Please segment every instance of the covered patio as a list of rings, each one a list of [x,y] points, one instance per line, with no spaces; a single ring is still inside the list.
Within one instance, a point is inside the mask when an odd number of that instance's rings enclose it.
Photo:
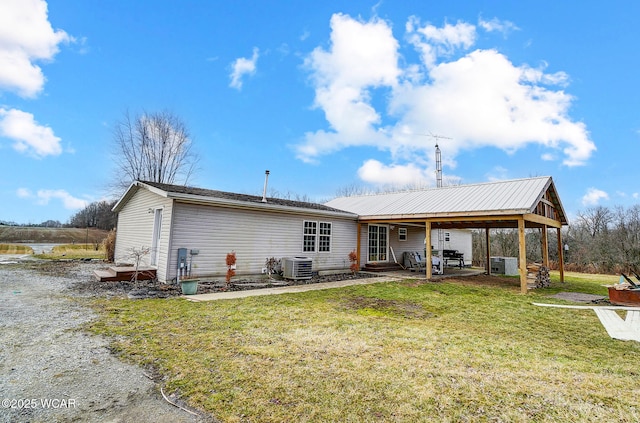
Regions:
[[[432,231],[452,229],[480,229],[485,231],[486,272],[491,275],[490,256],[491,258],[490,239],[491,229],[510,228],[518,230],[518,267],[520,279],[521,293],[527,293],[527,272],[526,229],[541,229],[542,255],[543,266],[549,266],[549,256],[548,231],[555,229],[557,234],[557,254],[559,258],[560,279],[564,282],[564,263],[561,228],[568,222],[551,176],[533,178],[468,185],[462,185],[421,190],[383,194],[372,196],[342,197],[328,202],[329,206],[359,214],[358,227],[357,256],[362,258],[361,244],[362,225],[375,224],[386,224],[418,226],[424,228],[425,240],[431,240]],[[425,276],[428,280],[433,278],[431,265],[426,265]],[[431,263],[432,253],[431,248],[426,248],[426,263]]]

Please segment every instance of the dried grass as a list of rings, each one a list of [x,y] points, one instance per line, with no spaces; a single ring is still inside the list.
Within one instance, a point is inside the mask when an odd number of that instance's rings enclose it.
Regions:
[[[558,291],[607,292],[598,281],[571,276],[566,284],[521,296],[518,283],[487,286],[450,281],[438,283],[387,283],[297,294],[195,304],[181,299],[132,301],[99,300],[92,303],[101,316],[91,330],[114,337],[113,346],[134,362],[156,365],[167,378],[166,390],[179,393],[186,400],[224,422],[324,421],[594,421],[638,421],[640,414],[637,402],[640,378],[635,359],[640,349],[637,343],[611,340],[591,311],[541,308],[530,305],[535,301],[551,302],[548,296]]]

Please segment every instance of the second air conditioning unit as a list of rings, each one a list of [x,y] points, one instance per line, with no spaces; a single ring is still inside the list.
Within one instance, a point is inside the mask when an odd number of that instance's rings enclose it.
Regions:
[[[312,259],[308,257],[286,257],[282,259],[283,275],[284,279],[312,279]]]

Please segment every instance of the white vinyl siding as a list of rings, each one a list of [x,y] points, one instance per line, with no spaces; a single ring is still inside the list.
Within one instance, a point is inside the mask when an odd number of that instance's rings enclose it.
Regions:
[[[424,227],[412,226],[407,226],[407,240],[401,242],[397,236],[398,226],[390,230],[389,243],[389,261],[393,261],[394,254],[398,262],[402,263],[403,252],[407,251],[420,252],[420,254],[425,254],[425,242],[426,231]],[[450,241],[445,243],[445,249],[454,249],[464,254],[465,263],[470,265],[472,258],[472,231],[464,229],[454,229],[446,231],[450,233]],[[365,264],[368,257],[368,243],[369,225],[361,224],[361,262]],[[437,248],[438,239],[437,230],[432,230],[432,237],[431,244],[435,250]]]
[[[115,260],[117,264],[134,264],[133,250],[139,250],[153,247],[153,234],[155,214],[155,209],[162,208],[162,228],[158,242],[159,250],[157,268],[158,279],[163,280],[167,267],[167,250],[169,242],[169,232],[171,220],[171,201],[144,188],[140,188],[124,206],[118,215],[117,239],[115,253]],[[152,250],[148,254],[143,256],[140,265],[145,266],[150,266]]]
[[[169,279],[176,278],[176,254],[178,248],[199,249],[199,254],[193,257],[192,273],[209,276],[222,276],[226,273],[225,258],[227,253],[235,250],[237,258],[236,269],[237,275],[248,274],[260,274],[268,258],[273,257],[277,259],[299,256],[310,257],[313,261],[313,271],[341,269],[349,269],[348,253],[356,247],[356,218],[331,217],[329,222],[326,216],[315,215],[311,210],[308,214],[290,213],[215,206],[210,206],[176,202],[174,208],[172,235],[172,247],[170,254]],[[330,252],[304,251],[305,247],[300,237],[304,235],[305,221],[330,223],[330,237],[323,240],[315,238],[316,248],[320,242],[330,245]],[[318,235],[319,223],[316,227],[316,237],[328,235]]]

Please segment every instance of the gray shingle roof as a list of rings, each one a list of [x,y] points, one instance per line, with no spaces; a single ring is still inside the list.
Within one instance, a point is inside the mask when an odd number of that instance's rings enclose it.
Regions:
[[[145,181],[138,181],[142,183],[161,190],[171,194],[194,196],[193,200],[200,196],[203,199],[218,199],[257,205],[265,205],[261,196],[250,195],[213,190],[194,187],[167,184]],[[328,212],[346,213],[344,210],[340,210],[324,204],[296,201],[284,199],[268,197],[266,204],[301,209],[305,209]]]

